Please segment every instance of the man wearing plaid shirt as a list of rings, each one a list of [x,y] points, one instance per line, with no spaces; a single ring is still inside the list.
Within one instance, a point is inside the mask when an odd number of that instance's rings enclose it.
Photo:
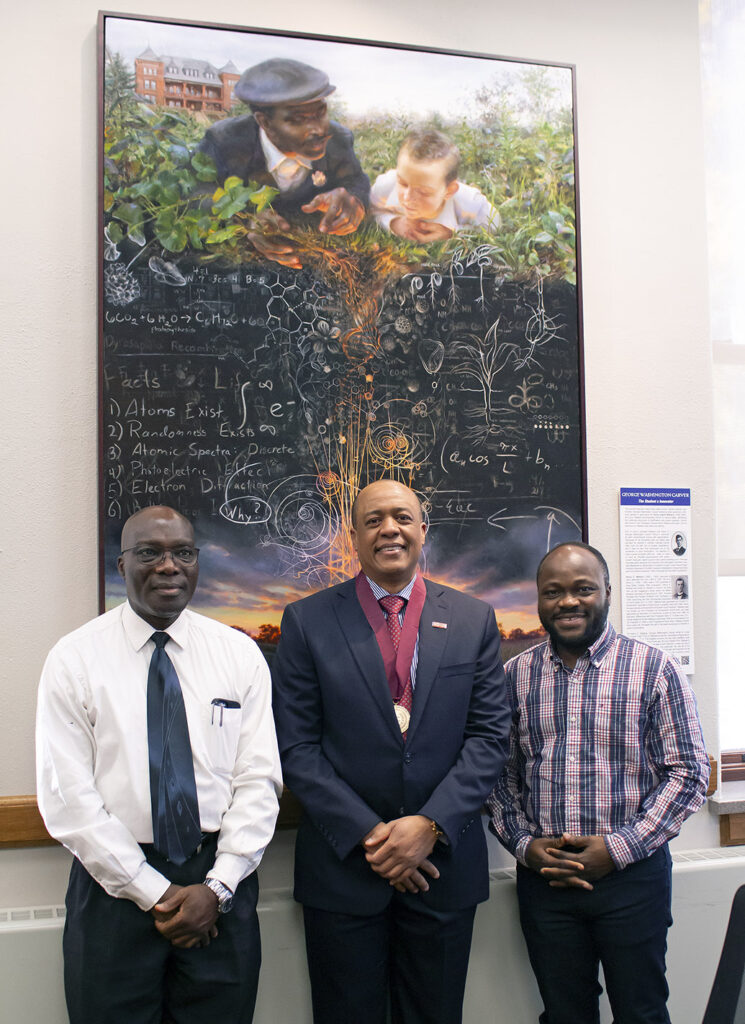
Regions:
[[[545,1008],[540,1024],[598,1024],[598,963],[602,964],[615,1024],[669,1024],[665,962],[667,929],[671,923],[671,863],[667,842],[678,833],[684,820],[702,805],[710,771],[693,694],[679,666],[663,652],[617,634],[608,620],[611,589],[606,561],[598,550],[579,542],[559,545],[546,555],[538,567],[538,615],[550,639],[510,660],[506,667],[513,712],[510,755],[506,769],[489,800],[492,830],[517,860],[517,890],[522,928]]]

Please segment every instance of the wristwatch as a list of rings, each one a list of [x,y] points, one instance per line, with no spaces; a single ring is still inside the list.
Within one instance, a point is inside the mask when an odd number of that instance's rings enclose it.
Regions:
[[[216,896],[218,901],[218,913],[225,914],[231,910],[233,901],[233,892],[214,877],[207,877],[203,884],[207,886]]]

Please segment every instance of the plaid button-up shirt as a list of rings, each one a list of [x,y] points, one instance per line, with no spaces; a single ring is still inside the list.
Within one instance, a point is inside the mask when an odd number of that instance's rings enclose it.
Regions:
[[[643,859],[679,832],[684,819],[702,805],[710,771],[692,689],[677,664],[664,652],[618,634],[608,622],[602,634],[569,672],[548,641],[513,658],[505,665],[513,711],[509,759],[503,775],[488,800],[492,831],[523,864],[530,840],[543,836],[602,834],[617,869]]]

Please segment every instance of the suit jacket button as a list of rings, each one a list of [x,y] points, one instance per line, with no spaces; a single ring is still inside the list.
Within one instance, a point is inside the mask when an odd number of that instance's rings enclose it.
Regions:
[[[399,809],[399,816],[404,816],[405,812],[405,809],[402,805]]]
[[[407,753],[404,758],[404,761],[407,765],[411,763],[412,759],[411,753]]]

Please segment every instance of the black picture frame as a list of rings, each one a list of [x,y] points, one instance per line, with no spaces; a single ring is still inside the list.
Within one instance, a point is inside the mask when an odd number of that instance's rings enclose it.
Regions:
[[[357,571],[347,527],[356,489],[383,475],[412,485],[422,500],[429,524],[424,567],[429,575],[492,601],[510,654],[538,636],[533,577],[539,557],[558,541],[588,536],[574,66],[370,41],[102,12],[99,17],[99,254],[100,610],[125,597],[115,564],[122,521],[144,504],[172,504],[195,520],[203,576],[193,606],[249,632],[271,649],[285,603]],[[373,186],[399,168],[403,141],[411,130],[438,131],[460,146],[459,192],[484,197],[499,214],[499,227],[453,220],[449,239],[425,243],[401,238],[370,215],[348,235],[320,235],[321,213],[302,214],[286,236],[301,254],[302,268],[276,264],[250,240],[266,231],[265,180],[210,180],[202,139],[214,121],[251,114],[229,107],[244,68],[272,58],[299,60],[327,74],[336,89],[324,100],[355,134],[352,149]],[[389,194],[401,200],[400,172]]]

